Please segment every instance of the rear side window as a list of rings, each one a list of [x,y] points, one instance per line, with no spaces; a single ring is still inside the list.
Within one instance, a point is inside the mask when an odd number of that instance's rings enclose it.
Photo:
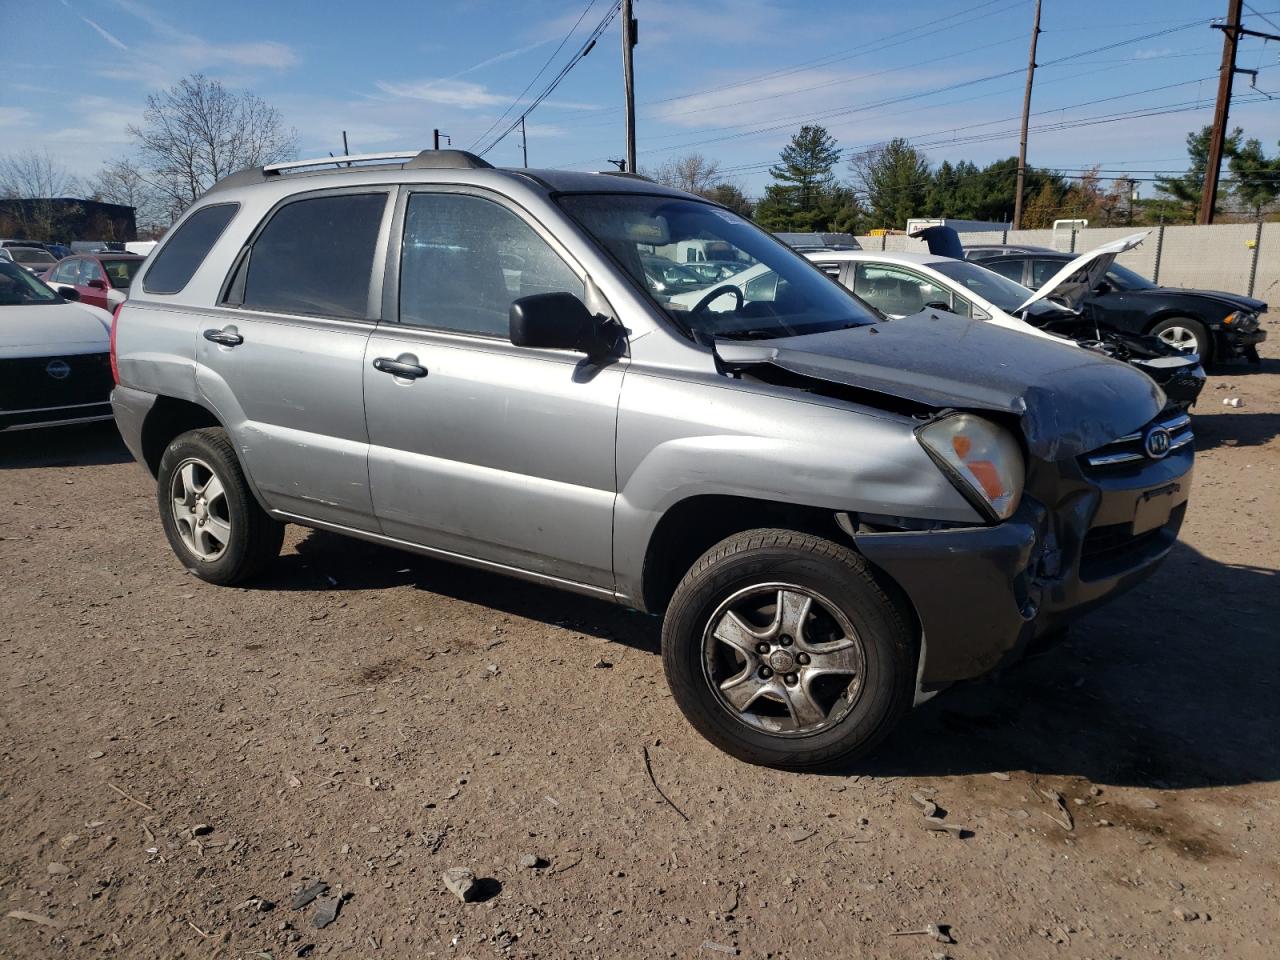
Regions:
[[[387,199],[386,193],[333,195],[299,200],[280,208],[257,236],[240,271],[244,273],[243,294],[235,298],[247,309],[351,319],[366,319],[375,248]],[[237,277],[233,290],[240,285]]]
[[[144,279],[144,290],[149,293],[171,294],[180,292],[190,280],[239,208],[239,204],[219,204],[204,207],[192,214],[160,248]]]

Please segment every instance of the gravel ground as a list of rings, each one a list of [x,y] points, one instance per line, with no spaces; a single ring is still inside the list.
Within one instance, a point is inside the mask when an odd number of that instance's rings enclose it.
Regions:
[[[1183,539],[1157,577],[1077,626],[1069,642],[985,682],[946,692],[917,711],[867,765],[835,775],[795,775],[745,766],[713,750],[677,714],[661,675],[655,620],[591,601],[295,527],[268,578],[248,589],[217,589],[186,575],[164,543],[149,478],[129,460],[111,426],[0,436],[0,913],[0,957],[694,957],[1079,958],[1280,956],[1280,745],[1280,336],[1261,370],[1232,365],[1213,376],[1195,420],[1200,456]],[[481,902],[460,904],[440,879],[451,866],[475,872]],[[319,878],[332,924],[315,927],[316,903],[294,910],[294,894]],[[966,833],[929,832],[917,794]],[[951,946],[920,932],[940,924]]]

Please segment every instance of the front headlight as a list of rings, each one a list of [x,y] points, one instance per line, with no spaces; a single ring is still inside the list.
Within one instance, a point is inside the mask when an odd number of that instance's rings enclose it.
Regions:
[[[1008,432],[987,420],[967,413],[948,416],[925,425],[915,432],[923,447],[944,470],[964,495],[992,519],[1005,520],[1016,511],[1025,481],[1025,464],[1019,445]]]
[[[1243,311],[1238,311],[1230,314],[1224,318],[1223,324],[1229,328],[1241,332],[1250,332],[1258,327],[1258,318],[1256,314]]]

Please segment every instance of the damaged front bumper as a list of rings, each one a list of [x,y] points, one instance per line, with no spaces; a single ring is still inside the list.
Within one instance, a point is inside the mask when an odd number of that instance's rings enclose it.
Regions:
[[[912,532],[858,532],[854,538],[859,550],[903,589],[918,615],[923,637],[919,684],[922,694],[984,674],[1020,656],[1033,640],[1056,632],[1091,609],[1137,584],[1156,570],[1174,544],[1184,516],[1193,468],[1193,450],[1189,443],[1164,459],[1093,466],[1085,457],[1053,463],[1035,462],[1019,509],[1009,520],[992,526]]]

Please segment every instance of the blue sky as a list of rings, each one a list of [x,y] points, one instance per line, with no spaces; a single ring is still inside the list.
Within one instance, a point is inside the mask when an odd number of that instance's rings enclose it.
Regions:
[[[344,128],[354,153],[427,146],[436,127],[462,148],[484,147],[519,111],[484,136],[580,21],[529,94],[537,93],[608,11],[611,1],[564,0],[387,0],[365,3],[151,0],[0,0],[7,61],[0,90],[0,151],[42,148],[82,176],[130,149],[125,127],[140,120],[146,96],[195,70],[257,93],[278,107],[297,132],[303,157],[339,151]],[[822,122],[851,151],[899,135],[923,145],[931,161],[970,159],[980,163],[1015,153],[1033,0],[928,0],[909,3],[820,0],[635,0],[641,42],[635,51],[641,167],[695,150],[720,163],[751,196],[763,191],[765,168],[798,125],[809,118]],[[1225,12],[1225,0],[1045,0],[1029,162],[1073,172],[1098,162],[1108,171],[1181,170],[1186,131],[1210,122],[1222,41],[1208,20]],[[600,169],[624,151],[618,19],[527,122],[530,165]],[[1238,76],[1232,119],[1274,152],[1280,139],[1280,44],[1245,40],[1239,65],[1260,70],[1257,86],[1278,96],[1267,101]],[[520,164],[519,131],[485,154],[498,165]],[[1280,24],[1280,0],[1251,0],[1247,7]],[[1126,113],[1150,115],[1085,125],[1061,126]],[[1279,33],[1254,14],[1245,23]]]

